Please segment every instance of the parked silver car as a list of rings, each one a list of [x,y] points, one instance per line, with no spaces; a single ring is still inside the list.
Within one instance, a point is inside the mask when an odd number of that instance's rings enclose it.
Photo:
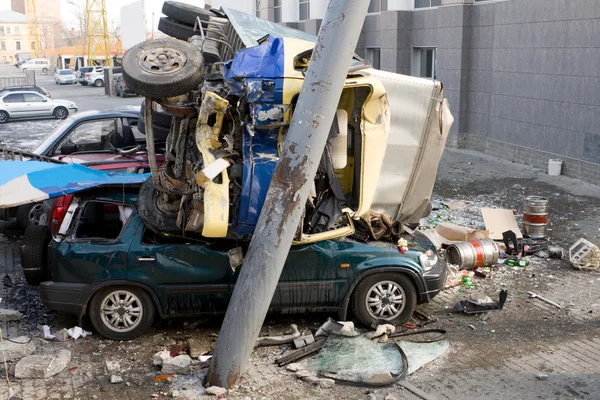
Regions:
[[[77,82],[77,78],[76,74],[72,71],[68,69],[61,69],[56,72],[54,76],[55,82],[57,84],[76,84]]]
[[[6,122],[10,119],[17,119],[43,117],[48,117],[53,116],[58,119],[65,119],[69,114],[77,111],[77,105],[71,101],[51,99],[36,92],[30,91],[22,91],[20,92],[7,92],[0,95],[0,123]]]

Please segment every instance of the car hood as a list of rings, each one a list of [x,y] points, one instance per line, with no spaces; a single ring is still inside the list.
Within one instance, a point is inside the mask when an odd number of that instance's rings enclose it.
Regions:
[[[116,186],[120,187],[138,185],[144,182],[151,174],[132,174],[100,171],[76,164],[58,164],[36,161],[0,161],[0,208],[6,208],[34,202],[38,202],[92,188],[110,186]]]

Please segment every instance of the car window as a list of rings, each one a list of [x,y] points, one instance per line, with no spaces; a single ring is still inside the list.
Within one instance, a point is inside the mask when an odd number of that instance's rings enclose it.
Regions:
[[[25,102],[43,102],[44,99],[40,96],[36,94],[30,93],[27,93],[23,94]]]
[[[76,152],[87,151],[93,151],[106,150],[110,149],[109,143],[114,144],[117,134],[116,129],[115,118],[99,120],[85,122],[79,125],[72,131],[60,142],[55,151],[57,155],[61,154],[61,147],[67,143],[76,145]]]
[[[113,240],[119,237],[124,226],[132,212],[132,208],[126,205],[112,203],[99,201],[90,201],[85,204],[79,216],[75,233],[75,238],[86,239],[106,239]]]
[[[67,70],[63,70],[58,73],[61,75],[71,75],[72,73],[72,72]]]
[[[4,97],[3,100],[4,103],[20,103],[24,102],[24,99],[23,94],[11,94]]]

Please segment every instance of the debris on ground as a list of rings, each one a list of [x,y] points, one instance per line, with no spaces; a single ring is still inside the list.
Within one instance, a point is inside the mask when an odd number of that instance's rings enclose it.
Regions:
[[[117,372],[120,370],[120,364],[118,361],[110,360],[106,360],[105,363],[105,367],[108,373],[112,373]]]
[[[215,386],[211,386],[207,388],[206,389],[206,393],[212,395],[217,396],[221,396],[225,395],[228,391],[227,389],[221,387]]]
[[[583,270],[595,270],[600,268],[600,248],[594,244],[585,239],[581,238],[569,249],[569,260],[574,267]]]
[[[0,322],[19,321],[23,317],[22,313],[17,310],[10,309],[0,308]]]
[[[285,344],[291,343],[297,338],[301,336],[301,334],[298,329],[297,325],[293,324],[290,325],[292,332],[288,334],[279,336],[275,336],[259,337],[255,343],[255,347],[264,346],[280,345]]]
[[[71,360],[71,351],[62,348],[56,355],[29,355],[21,359],[15,366],[15,378],[47,378],[56,375],[66,368],[66,367]]]
[[[153,364],[157,366],[162,366],[165,360],[171,358],[170,351],[166,350],[162,350],[154,355],[153,358]]]
[[[513,211],[514,210],[494,208],[481,208],[481,212],[484,222],[486,228],[489,232],[489,238],[496,240],[503,240],[503,232],[512,231],[516,234],[517,238],[522,239],[523,235],[519,227]]]
[[[295,349],[299,349],[315,342],[315,340],[313,335],[311,332],[311,334],[303,336],[297,338],[293,341]]]
[[[473,314],[484,313],[490,311],[502,310],[506,301],[508,294],[507,290],[501,290],[499,296],[499,301],[492,301],[489,297],[481,299],[473,300],[462,300],[456,303],[454,307],[449,312],[463,312],[467,314]]]
[[[175,356],[163,360],[161,372],[164,374],[181,374],[186,375],[190,373],[191,358],[186,354]]]
[[[194,339],[188,339],[187,346],[189,350],[189,354],[191,358],[197,358],[207,353],[211,350],[211,346],[209,345],[207,341]]]
[[[4,356],[6,361],[12,361],[17,360],[29,355],[35,351],[36,347],[31,338],[24,336],[19,336],[21,337],[13,338],[10,340],[3,340],[3,346]]]
[[[564,308],[559,304],[555,302],[544,297],[540,296],[534,292],[528,291],[527,294],[528,294],[530,298],[536,298],[559,309],[560,309]]]
[[[111,376],[110,380],[111,384],[118,384],[123,382],[123,378],[121,376],[115,375],[111,375]]]
[[[378,326],[374,332],[370,332],[365,335],[367,339],[371,339],[370,340],[378,338],[382,336],[383,335],[390,335],[394,333],[396,329],[397,328],[393,325],[389,324],[383,324]]]

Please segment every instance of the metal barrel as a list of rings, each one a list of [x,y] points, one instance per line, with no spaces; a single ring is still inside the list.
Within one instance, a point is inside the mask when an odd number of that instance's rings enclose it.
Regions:
[[[448,263],[458,265],[460,269],[473,269],[481,267],[491,266],[497,263],[499,256],[499,248],[495,241],[491,239],[481,239],[483,240],[471,241],[467,241],[454,244],[448,247],[446,251],[446,259]]]
[[[547,236],[548,210],[548,200],[546,197],[536,196],[527,196],[525,202],[523,216],[523,227],[526,235],[533,238],[543,238]]]

